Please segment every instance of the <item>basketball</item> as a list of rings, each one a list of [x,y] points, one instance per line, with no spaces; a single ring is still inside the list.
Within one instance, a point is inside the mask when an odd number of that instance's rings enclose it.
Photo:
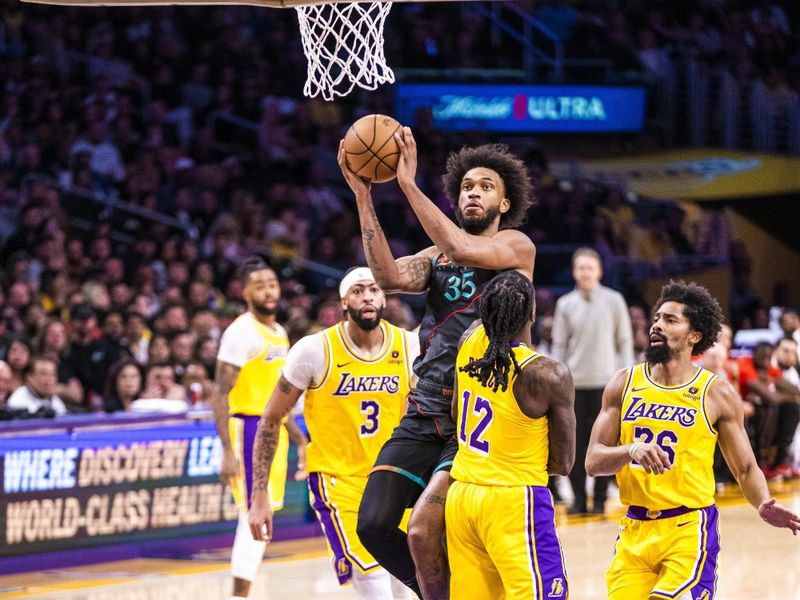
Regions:
[[[389,181],[395,178],[400,154],[400,150],[394,135],[401,127],[400,123],[392,117],[380,114],[371,114],[358,119],[349,129],[344,139],[344,145],[345,159],[348,166],[356,175],[371,183],[381,183]]]

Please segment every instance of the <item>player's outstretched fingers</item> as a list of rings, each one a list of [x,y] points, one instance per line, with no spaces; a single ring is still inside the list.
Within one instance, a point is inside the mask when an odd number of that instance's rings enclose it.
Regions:
[[[407,127],[403,127],[403,139],[406,144],[411,148],[416,148],[416,144],[411,128],[406,126]]]
[[[406,147],[406,143],[403,137],[402,131],[398,131],[394,133],[394,136],[397,142],[401,152],[401,156],[404,151],[405,151]]]

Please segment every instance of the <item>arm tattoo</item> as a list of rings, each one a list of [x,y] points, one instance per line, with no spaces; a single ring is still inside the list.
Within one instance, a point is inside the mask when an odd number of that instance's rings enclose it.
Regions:
[[[369,229],[363,229],[362,235],[366,251],[366,256],[371,269],[374,271],[381,271],[375,249],[373,245],[373,241],[376,235],[375,230]]]
[[[286,394],[290,394],[292,390],[292,385],[281,375],[277,384],[280,392]]]
[[[268,487],[270,470],[276,451],[279,440],[279,433],[284,414],[278,419],[269,419],[262,415],[256,435],[253,451],[253,491],[266,491]]]
[[[230,435],[228,424],[229,416],[229,410],[228,395],[237,380],[240,368],[228,363],[217,361],[216,366],[212,397],[212,408],[217,431],[222,443],[224,449],[231,449]]]
[[[438,504],[444,506],[445,504],[445,498],[434,494],[428,493],[425,498],[426,502],[430,504]]]
[[[382,271],[374,245],[375,242],[380,243],[380,237],[384,236],[373,203],[369,202],[367,209],[367,219],[370,223],[362,223],[362,240],[364,244],[366,257],[371,270],[376,271]]]
[[[421,256],[414,256],[405,261],[398,266],[398,271],[403,279],[408,279],[408,286],[414,289],[424,289],[428,282],[429,278],[429,260]]]

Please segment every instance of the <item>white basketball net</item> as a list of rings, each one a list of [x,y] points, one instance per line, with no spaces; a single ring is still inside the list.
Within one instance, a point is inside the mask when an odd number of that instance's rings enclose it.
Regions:
[[[324,99],[330,101],[336,96],[344,96],[350,93],[356,85],[367,90],[375,90],[380,84],[395,82],[394,72],[386,64],[384,52],[384,22],[391,8],[391,2],[351,3],[342,3],[296,6],[304,50],[308,60],[307,78],[303,92],[308,98],[321,94]]]

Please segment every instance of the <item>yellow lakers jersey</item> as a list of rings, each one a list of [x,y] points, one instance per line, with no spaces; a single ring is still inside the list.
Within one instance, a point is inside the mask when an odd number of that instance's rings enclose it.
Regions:
[[[473,360],[482,358],[490,342],[482,325],[474,330],[463,343],[456,360],[458,404],[458,419],[457,424],[459,448],[450,473],[455,480],[483,485],[514,486],[548,485],[547,465],[549,453],[548,417],[532,419],[522,412],[513,393],[513,385],[517,376],[511,371],[507,391],[493,391],[459,369]],[[541,355],[523,345],[511,348],[521,368]]]
[[[289,346],[289,340],[283,328],[278,325],[273,329],[266,326],[247,313],[237,318],[249,318],[253,327],[257,330],[263,341],[260,351],[247,361],[239,372],[236,382],[229,394],[230,414],[236,414],[254,416],[261,415],[278,381],[284,365]]]
[[[677,507],[700,508],[714,504],[715,483],[713,471],[713,463],[717,434],[709,421],[705,405],[707,391],[715,375],[699,366],[691,381],[677,387],[666,387],[654,382],[650,375],[647,362],[633,366],[630,370],[622,401],[619,445],[638,441],[657,443],[669,456],[672,468],[664,474],[647,474],[644,469],[633,461],[618,472],[616,476],[620,491],[620,498],[623,504],[641,506],[654,511]]]
[[[382,320],[380,325],[384,334],[384,346],[374,358],[367,359],[361,356],[345,333],[345,321],[323,331],[326,366],[325,373],[318,384],[307,389],[304,402],[304,413],[311,441],[307,448],[307,471],[343,476],[353,475],[368,476],[379,451],[400,421],[411,384],[411,367],[404,331]]]

